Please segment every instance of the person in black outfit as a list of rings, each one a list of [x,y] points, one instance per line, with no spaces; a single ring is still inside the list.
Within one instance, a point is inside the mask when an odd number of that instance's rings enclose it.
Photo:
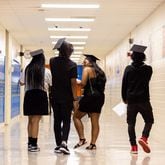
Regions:
[[[153,114],[152,109],[150,102],[149,88],[149,84],[152,74],[152,67],[144,63],[146,57],[144,53],[145,47],[141,45],[133,45],[132,49],[130,50],[134,52],[130,55],[133,61],[131,65],[128,65],[125,69],[122,82],[122,98],[124,102],[124,103],[128,104],[127,107],[127,116],[128,130],[129,138],[131,146],[132,146],[131,151],[132,154],[136,154],[138,153],[138,149],[136,141],[136,135],[135,131],[136,117],[138,113],[140,113],[144,119],[145,125],[142,133],[142,137],[138,140],[139,143],[142,147],[144,151],[148,153],[150,152],[150,148],[148,145],[147,141],[152,125],[154,122]]]
[[[77,93],[76,89],[77,67],[76,63],[75,63],[69,59],[73,51],[73,45],[65,41],[64,37],[63,39],[59,39],[57,43],[54,48],[58,50],[59,51],[59,55],[58,57],[54,57],[50,59],[50,68],[52,75],[52,104],[54,115],[54,130],[56,143],[57,147],[53,150],[57,153],[59,153],[70,154],[69,150],[67,147],[67,142],[70,130],[71,114],[71,113],[73,109],[76,105],[78,100],[76,93]]]
[[[42,115],[48,115],[48,105],[47,90],[47,86],[50,85],[51,87],[51,75],[50,71],[46,68],[45,67],[45,58],[43,49],[39,49],[34,51],[30,52],[31,57],[32,55],[32,59],[31,61],[23,71],[20,78],[20,85],[25,85],[25,94],[24,98],[23,111],[25,116],[28,116],[28,124],[27,128],[28,134],[28,151],[32,152],[36,152],[40,151],[40,148],[38,147],[37,140],[38,142],[39,125]]]
[[[87,143],[85,138],[83,122],[81,121],[82,117],[86,115],[87,114],[90,116],[92,129],[91,130],[91,136],[90,145],[86,147],[87,150],[91,150],[96,149],[96,141],[98,137],[99,133],[99,119],[103,104],[104,104],[105,97],[104,92],[106,80],[106,77],[104,71],[96,64],[96,60],[100,60],[93,55],[91,55],[85,54],[84,66],[83,71],[81,85],[84,90],[84,95],[80,100],[79,104],[79,108],[74,111],[74,115],[73,118],[75,127],[77,131],[79,138],[79,142],[73,148],[77,148]]]

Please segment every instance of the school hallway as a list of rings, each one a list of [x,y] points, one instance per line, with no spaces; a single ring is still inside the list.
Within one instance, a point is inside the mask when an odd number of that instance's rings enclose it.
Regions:
[[[165,165],[165,79],[165,0],[89,0],[52,0],[28,0],[0,0],[0,165]],[[106,88],[106,100],[100,118],[100,133],[96,143],[97,149],[92,151],[84,149],[90,144],[91,123],[90,120],[86,115],[83,119],[85,129],[85,133],[88,143],[78,149],[73,149],[79,140],[72,120],[68,144],[71,154],[69,155],[58,154],[54,153],[55,141],[53,127],[53,113],[42,118],[40,125],[38,144],[40,148],[40,152],[33,153],[28,151],[27,146],[28,135],[27,134],[27,117],[23,116],[23,105],[25,89],[19,85],[21,73],[30,62],[32,58],[29,52],[39,49],[43,49],[45,57],[45,67],[50,68],[49,62],[51,58],[59,55],[58,51],[52,50],[54,46],[60,38],[66,38],[66,41],[74,45],[74,51],[70,57],[77,65],[77,77],[80,81],[82,77],[84,54],[91,54],[100,59],[97,63],[104,71],[107,77]],[[152,66],[153,73],[149,87],[151,104],[153,108],[154,118],[154,123],[148,141],[151,148],[151,153],[147,154],[138,145],[138,155],[131,155],[127,131],[126,114],[119,116],[111,109],[122,100],[121,95],[122,80],[125,67],[131,64],[130,50],[133,45],[142,45],[148,48],[145,49],[146,59],[145,64]],[[142,117],[138,114],[136,126],[137,141],[140,138],[144,124]],[[60,71],[59,69],[60,76],[64,76]],[[81,95],[81,90],[77,96]]]
[[[89,144],[90,138],[90,120],[86,115],[83,119],[84,124],[85,128],[85,132],[86,138],[88,142],[87,144],[77,149],[73,149],[74,145],[78,142],[78,138],[75,129],[72,121],[71,130],[68,142],[68,146],[72,154],[68,155],[54,153],[55,143],[53,129],[53,115],[43,117],[40,123],[39,138],[38,144],[40,148],[40,152],[34,153],[28,152],[27,147],[27,117],[21,117],[13,120],[11,124],[7,126],[1,128],[0,135],[0,159],[1,165],[46,165],[44,164],[53,165],[164,165],[165,161],[165,146],[162,146],[161,142],[154,138],[153,134],[157,134],[154,128],[158,126],[154,125],[149,139],[149,143],[151,148],[151,154],[144,153],[140,146],[138,155],[130,155],[130,146],[128,140],[127,129],[127,125],[125,121],[126,116],[119,117],[110,107],[110,102],[108,97],[106,97],[106,101],[100,118],[100,134],[96,144],[98,149],[89,151],[84,148]],[[138,139],[141,135],[141,131],[143,124],[143,122],[140,115],[138,117],[136,129]]]

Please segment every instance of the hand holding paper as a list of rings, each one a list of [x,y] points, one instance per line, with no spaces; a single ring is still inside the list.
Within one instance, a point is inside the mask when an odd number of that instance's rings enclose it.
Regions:
[[[127,105],[125,103],[121,102],[114,107],[111,109],[119,116],[121,116],[125,114],[126,113]]]

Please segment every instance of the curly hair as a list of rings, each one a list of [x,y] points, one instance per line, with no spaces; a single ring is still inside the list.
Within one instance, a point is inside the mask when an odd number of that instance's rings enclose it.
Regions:
[[[135,62],[142,62],[146,60],[146,55],[144,53],[134,52],[133,52],[131,56],[131,59]]]

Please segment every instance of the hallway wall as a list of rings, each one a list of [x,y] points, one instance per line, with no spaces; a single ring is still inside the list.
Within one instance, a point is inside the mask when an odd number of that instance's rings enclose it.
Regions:
[[[117,46],[107,55],[106,60],[106,71],[108,79],[107,87],[108,89],[108,93],[110,97],[111,108],[121,100],[121,85],[122,77],[125,66],[131,62],[129,57],[127,57],[127,52],[131,46],[128,41],[130,37],[134,39],[134,43],[138,44],[142,44],[148,46],[146,53],[147,58],[146,63],[152,65],[153,69],[153,75],[150,86],[151,98],[151,102],[153,106],[153,109],[155,117],[155,123],[153,127],[154,131],[158,133],[153,135],[151,131],[151,136],[156,139],[162,143],[165,143],[161,134],[165,133],[164,129],[162,130],[165,126],[164,118],[165,114],[164,108],[165,104],[165,74],[165,18],[165,2],[151,15],[139,25]]]
[[[20,68],[19,68],[21,60],[19,55],[20,49],[20,45],[11,35],[1,24],[0,26],[0,50],[1,68],[1,70],[3,66],[3,72],[1,71],[1,79],[3,75],[4,76],[4,80],[3,78],[0,85],[3,89],[0,95],[1,99],[0,100],[0,115],[1,113],[0,125],[5,124],[9,124],[12,117],[14,117],[19,116],[20,112],[20,103],[19,84],[18,85],[19,78]],[[5,73],[4,75],[4,71],[5,69]]]

